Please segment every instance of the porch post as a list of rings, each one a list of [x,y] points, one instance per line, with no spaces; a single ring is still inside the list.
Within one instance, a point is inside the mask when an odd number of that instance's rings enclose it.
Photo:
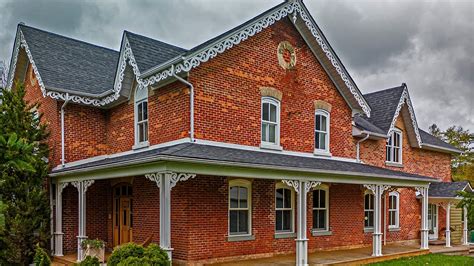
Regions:
[[[56,185],[56,197],[55,222],[54,243],[55,241],[54,248],[54,256],[63,256],[63,235],[64,235],[62,231],[62,192],[64,188],[69,184],[67,183],[63,183],[57,182]]]
[[[384,185],[365,185],[363,186],[372,191],[374,195],[374,221],[373,244],[373,252],[372,256],[382,256],[382,233],[381,231],[382,227],[382,223],[381,219],[382,215],[381,211],[382,203],[381,205],[382,200],[382,196],[385,190],[389,189],[392,186]]]
[[[451,247],[451,240],[450,235],[451,237],[450,230],[450,217],[451,203],[449,202],[445,205],[446,215],[446,229],[445,233],[446,243],[446,247]]]
[[[160,197],[160,246],[167,254],[171,262],[172,260],[172,252],[173,248],[171,248],[171,189],[180,181],[185,181],[196,176],[195,174],[182,173],[166,172],[160,172],[158,173],[146,174],[145,177],[150,180],[156,183],[159,189]]]
[[[428,187],[416,187],[416,191],[422,196],[421,205],[421,242],[420,249],[429,249],[428,232],[429,234],[428,221]]]
[[[307,227],[307,192],[312,188],[321,184],[321,182],[313,181],[289,180],[283,180],[283,182],[289,186],[294,188],[297,193],[297,211],[298,215],[297,222],[298,226],[297,227],[296,252],[296,266],[302,266],[309,265],[308,260],[308,250]]]
[[[463,209],[464,222],[463,225],[463,245],[469,245],[468,236],[468,210],[466,206],[464,206]]]
[[[83,180],[81,181],[75,181],[71,182],[78,190],[78,217],[79,215],[78,224],[78,233],[77,240],[78,238],[77,253],[77,261],[82,261],[83,257],[83,251],[81,245],[83,240],[87,239],[86,232],[86,194],[88,187],[94,183],[94,180]]]

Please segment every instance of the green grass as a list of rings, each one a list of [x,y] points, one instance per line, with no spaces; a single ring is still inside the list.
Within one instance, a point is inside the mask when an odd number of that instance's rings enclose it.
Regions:
[[[474,265],[474,258],[465,256],[456,256],[437,254],[429,254],[427,255],[417,256],[398,259],[392,260],[371,264],[369,265],[378,266],[396,266],[400,265],[401,266],[412,265],[416,266],[421,265],[432,265],[455,266],[462,266],[466,265],[470,266]]]

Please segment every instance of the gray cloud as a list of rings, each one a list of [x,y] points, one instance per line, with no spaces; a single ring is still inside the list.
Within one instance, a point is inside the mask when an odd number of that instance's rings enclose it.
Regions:
[[[307,6],[360,88],[365,93],[407,82],[420,126],[425,129],[433,122],[444,128],[456,123],[474,131],[474,22],[474,1],[423,1],[323,0],[313,1],[305,0]],[[14,0],[0,0],[0,59],[10,59],[16,24],[22,20],[30,25],[115,49],[119,48],[122,30],[128,30],[187,48],[192,47],[251,18],[282,1],[260,1],[244,0],[238,1],[206,0],[155,1],[151,0],[94,1],[90,0],[82,1],[47,0],[38,1]]]

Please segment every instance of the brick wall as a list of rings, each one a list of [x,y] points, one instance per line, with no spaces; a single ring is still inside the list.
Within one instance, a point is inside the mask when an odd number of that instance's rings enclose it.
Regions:
[[[201,139],[255,146],[260,146],[261,97],[260,92],[260,87],[272,87],[282,92],[281,111],[281,144],[285,150],[308,152],[313,152],[314,146],[314,100],[324,100],[332,105],[331,124],[330,148],[333,155],[355,158],[355,147],[353,143],[351,121],[351,111],[341,95],[337,90],[324,70],[289,20],[283,19],[237,46],[198,67],[190,73],[190,81],[194,84],[196,92],[195,113],[196,137]],[[295,68],[291,70],[285,70],[278,64],[277,53],[277,46],[282,41],[289,41],[296,50],[297,62]]]
[[[450,166],[451,158],[451,154],[432,151],[411,147],[408,141],[408,136],[406,132],[405,122],[402,116],[399,116],[396,122],[396,127],[402,130],[403,145],[402,150],[402,157],[403,167],[398,167],[388,166],[385,164],[386,156],[386,140],[367,140],[361,143],[360,150],[361,160],[365,163],[381,167],[388,168],[392,170],[400,171],[427,176],[437,178],[445,182],[451,182],[451,170]]]

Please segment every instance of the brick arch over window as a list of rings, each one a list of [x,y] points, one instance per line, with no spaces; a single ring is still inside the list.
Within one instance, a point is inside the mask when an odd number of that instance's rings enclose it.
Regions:
[[[260,90],[261,96],[264,97],[271,97],[276,99],[279,101],[281,101],[283,96],[282,92],[274,88],[270,87],[261,87]]]
[[[324,110],[328,112],[329,113],[331,112],[332,106],[330,103],[320,100],[315,100],[314,103],[315,110]]]

